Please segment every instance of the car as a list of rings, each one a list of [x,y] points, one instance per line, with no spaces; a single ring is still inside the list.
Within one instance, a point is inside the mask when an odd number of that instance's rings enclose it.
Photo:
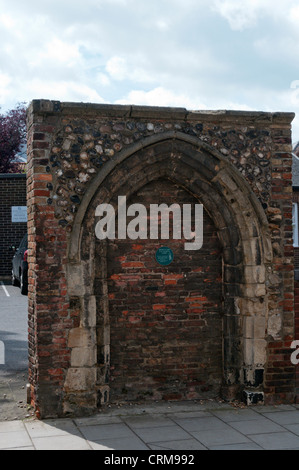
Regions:
[[[14,247],[11,247],[15,253],[12,262],[12,286],[20,286],[22,296],[28,294],[28,263],[27,259],[28,253],[28,237],[26,233],[16,251]]]

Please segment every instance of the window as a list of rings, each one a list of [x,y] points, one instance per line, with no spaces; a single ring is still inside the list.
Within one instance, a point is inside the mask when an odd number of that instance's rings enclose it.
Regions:
[[[293,243],[294,247],[299,247],[298,230],[298,203],[293,203],[293,209],[292,213],[293,221]]]

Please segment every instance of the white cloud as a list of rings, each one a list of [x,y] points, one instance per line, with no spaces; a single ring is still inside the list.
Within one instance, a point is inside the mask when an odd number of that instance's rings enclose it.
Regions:
[[[159,30],[164,31],[168,31],[170,29],[170,25],[168,21],[164,19],[161,18],[156,21],[156,25]]]
[[[299,5],[296,5],[291,8],[289,12],[289,18],[290,22],[294,23],[298,28],[299,16]]]
[[[138,53],[133,56],[128,54],[127,57],[122,57],[116,56],[112,57],[108,60],[105,68],[107,72],[111,79],[120,82],[126,80],[133,82],[139,83],[141,82],[146,83],[154,81],[155,79],[153,70],[151,70],[152,64],[148,63],[145,57],[142,54]]]
[[[214,0],[214,9],[229,22],[230,26],[233,30],[238,30],[242,31],[243,29],[248,28],[252,26],[256,23],[257,17],[257,2],[254,0],[243,0],[242,2],[233,0]]]
[[[212,7],[213,10],[225,18],[229,23],[231,30],[240,31],[256,26],[259,19],[266,17],[273,18],[280,21],[286,20],[295,19],[298,14],[299,7],[296,4],[296,0],[285,0],[282,2],[275,2],[271,0],[213,0]]]
[[[115,56],[109,59],[106,65],[106,70],[110,76],[112,78],[116,80],[124,80],[128,75],[128,69],[126,61],[124,58]]]
[[[116,103],[121,104],[134,104],[138,105],[159,106],[182,107],[189,109],[206,109],[206,107],[200,100],[196,98],[192,99],[188,94],[180,93],[176,93],[172,91],[166,89],[162,87],[158,87],[154,89],[149,91],[138,90],[134,90],[129,93],[127,97],[116,101]]]
[[[299,110],[290,93],[290,82],[299,79],[297,68],[298,59],[299,15],[298,0],[286,0],[277,3],[272,0],[159,0],[86,0],[82,2],[67,0],[28,0],[24,3],[17,0],[0,0],[0,105],[3,109],[13,107],[17,102],[40,98],[58,99],[64,101],[78,101],[140,104],[185,107],[189,109],[220,109]]]
[[[57,61],[63,64],[70,65],[77,63],[81,58],[81,56],[76,45],[68,43],[56,37],[54,37],[50,42],[46,43],[43,51],[39,55],[39,59],[46,60],[50,60]]]
[[[8,30],[10,30],[15,27],[16,21],[15,23],[15,19],[10,15],[6,14],[1,13],[3,14],[0,14],[0,24],[5,28]]]
[[[96,76],[96,82],[101,86],[109,86],[111,82],[110,81],[109,77],[105,74],[100,72]]]
[[[1,108],[1,103],[5,102],[8,96],[9,96],[10,90],[11,79],[10,76],[0,71],[0,106]]]
[[[279,36],[275,37],[269,36],[265,36],[258,39],[254,42],[254,46],[258,54],[269,61],[270,59],[274,63],[279,57],[279,61],[283,63],[287,66],[287,62],[294,63],[298,62],[299,58],[298,38],[294,36],[286,34],[285,36]],[[299,72],[298,77],[299,79]]]
[[[29,82],[27,82],[22,85],[18,85],[20,88],[25,101],[29,102],[34,99],[45,99],[75,102],[88,102],[101,103],[106,102],[95,89],[88,86],[83,83],[68,81],[55,81],[55,79],[44,81],[37,78]]]

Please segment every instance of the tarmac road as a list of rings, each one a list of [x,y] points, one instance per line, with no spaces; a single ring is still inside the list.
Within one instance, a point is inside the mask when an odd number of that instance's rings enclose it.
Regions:
[[[26,386],[28,382],[28,339],[27,341],[28,323],[27,315],[28,307],[28,297],[21,295],[19,288],[0,281],[0,421],[19,419],[23,419],[28,415]]]

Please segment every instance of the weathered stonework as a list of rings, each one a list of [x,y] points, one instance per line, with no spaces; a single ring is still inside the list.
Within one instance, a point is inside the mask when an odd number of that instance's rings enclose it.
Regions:
[[[160,134],[172,132],[177,133],[181,132],[194,137],[216,149],[241,172],[251,184],[252,188],[262,201],[267,204],[271,187],[271,168],[270,164],[272,140],[270,136],[270,130],[260,129],[254,129],[250,126],[240,125],[233,129],[226,126],[222,128],[215,122],[205,122],[204,116],[200,116],[203,123],[193,122],[198,114],[188,115],[189,120],[185,121],[187,114],[185,110],[175,112],[178,119],[174,122],[158,122],[153,119],[141,120],[136,121],[130,107],[122,109],[124,115],[117,119],[112,116],[104,125],[101,119],[84,121],[80,118],[66,119],[62,120],[60,129],[56,132],[55,139],[51,148],[50,163],[46,170],[52,172],[55,191],[53,195],[53,202],[55,206],[55,214],[62,226],[66,226],[70,230],[79,204],[86,191],[87,186],[100,169],[104,167],[106,163],[122,151],[144,138]],[[274,212],[273,219],[281,221],[281,214]]]
[[[112,400],[205,398],[219,394],[228,399],[246,396],[246,401],[261,401],[262,396],[266,402],[295,401],[295,367],[290,363],[291,343],[294,338],[294,277],[292,234],[292,180],[291,113],[215,112],[192,112],[182,109],[64,103],[40,100],[32,102],[28,111],[28,149],[29,261],[30,265],[29,316],[30,378],[33,404],[41,417],[89,413]],[[207,245],[204,251],[192,255],[182,263],[163,271],[152,263],[154,247],[147,243],[100,243],[95,237],[95,207],[104,202],[115,204],[119,195],[150,202],[149,194],[160,196],[168,187],[169,201],[201,201],[206,211]],[[170,354],[181,356],[183,367]],[[205,285],[210,285],[211,298],[205,292]],[[174,245],[173,249],[180,260],[179,247]],[[216,354],[211,360],[214,341]]]

